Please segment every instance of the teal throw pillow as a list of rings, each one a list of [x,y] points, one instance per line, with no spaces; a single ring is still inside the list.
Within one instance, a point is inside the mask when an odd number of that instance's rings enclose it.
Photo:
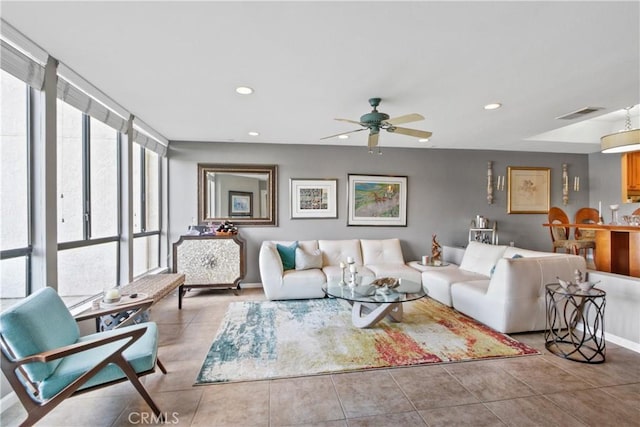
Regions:
[[[295,269],[295,256],[296,250],[298,246],[298,242],[297,241],[289,246],[278,244],[276,246],[279,254],[281,258],[284,270],[290,270]]]
[[[516,259],[523,258],[523,256],[519,254],[514,254],[512,257],[512,259]]]

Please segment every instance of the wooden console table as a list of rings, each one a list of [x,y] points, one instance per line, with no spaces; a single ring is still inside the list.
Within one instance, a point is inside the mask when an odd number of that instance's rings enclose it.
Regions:
[[[194,288],[227,289],[240,290],[240,281],[246,276],[246,251],[245,242],[236,235],[223,236],[217,235],[208,235],[204,236],[181,236],[179,240],[173,244],[173,273],[185,273],[185,283],[179,287],[179,309],[182,305],[182,299],[187,290]]]
[[[594,230],[596,243],[595,258],[596,270],[606,272],[610,272],[635,277],[640,277],[640,227],[635,226],[600,224],[543,224],[547,227],[556,226],[570,227],[573,228],[577,227],[583,230]]]

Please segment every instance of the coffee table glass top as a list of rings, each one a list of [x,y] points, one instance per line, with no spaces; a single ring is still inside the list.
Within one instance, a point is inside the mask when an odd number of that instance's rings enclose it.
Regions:
[[[401,278],[399,286],[393,289],[380,288],[370,284],[362,284],[353,288],[346,285],[340,286],[338,280],[330,281],[322,288],[327,296],[342,299],[353,302],[374,303],[383,303],[402,302],[414,300],[422,298],[427,295],[421,284],[416,282]]]

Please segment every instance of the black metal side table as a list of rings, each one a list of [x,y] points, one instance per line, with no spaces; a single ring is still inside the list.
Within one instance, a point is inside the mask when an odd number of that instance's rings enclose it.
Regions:
[[[546,284],[546,315],[545,346],[551,353],[570,360],[586,363],[603,363],[605,359],[604,314],[606,299],[606,292],[600,289],[594,288],[588,291],[583,291],[573,284],[567,289],[562,288],[558,283]]]

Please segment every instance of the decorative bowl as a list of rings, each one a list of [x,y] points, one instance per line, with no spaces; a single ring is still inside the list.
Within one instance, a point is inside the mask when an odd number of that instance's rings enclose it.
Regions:
[[[387,278],[382,278],[376,279],[371,282],[371,285],[382,288],[385,287],[389,289],[391,289],[395,288],[399,286],[399,281],[397,278],[385,277]]]

